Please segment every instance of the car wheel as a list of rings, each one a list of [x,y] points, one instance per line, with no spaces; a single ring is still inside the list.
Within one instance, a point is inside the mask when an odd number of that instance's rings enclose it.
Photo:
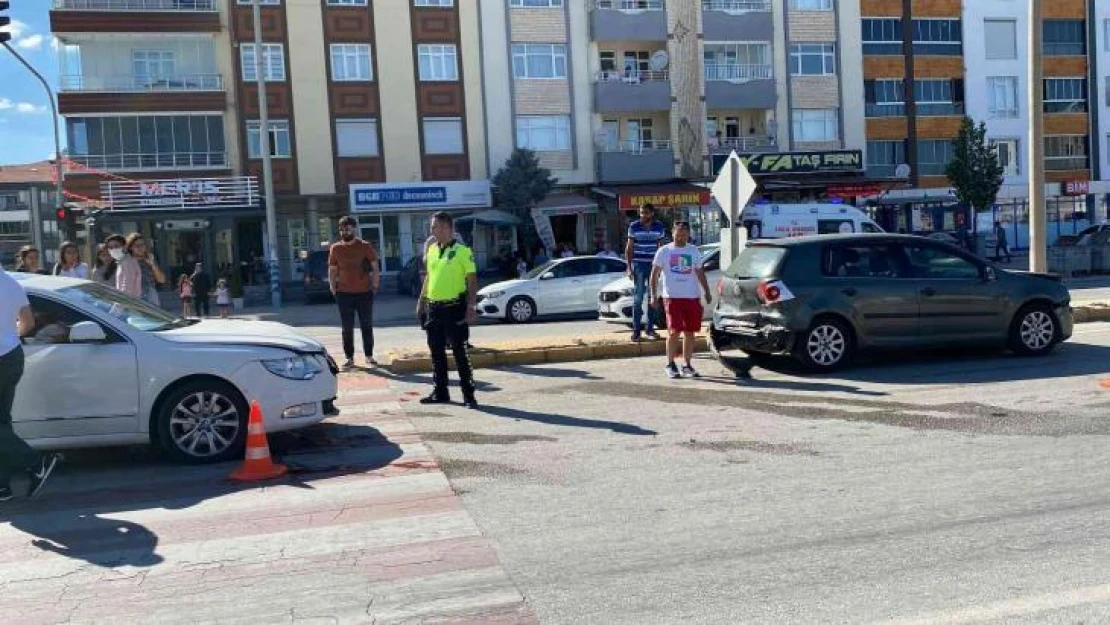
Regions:
[[[519,296],[509,300],[506,310],[506,318],[515,323],[527,323],[532,321],[536,314],[536,308],[535,304],[529,297]]]
[[[1028,356],[1045,354],[1051,351],[1059,342],[1059,325],[1055,316],[1048,307],[1042,304],[1037,304],[1023,307],[1017,314],[1012,322],[1009,341],[1011,349],[1018,354]]]
[[[850,363],[854,350],[853,336],[847,324],[835,318],[830,317],[817,320],[804,334],[795,349],[795,357],[808,369],[814,371],[832,371],[845,367]]]
[[[161,404],[155,423],[159,444],[166,453],[176,460],[189,463],[211,463],[224,461],[241,456],[245,445],[247,424],[248,406],[238,391],[227,383],[216,380],[199,380],[184,385],[170,393]]]

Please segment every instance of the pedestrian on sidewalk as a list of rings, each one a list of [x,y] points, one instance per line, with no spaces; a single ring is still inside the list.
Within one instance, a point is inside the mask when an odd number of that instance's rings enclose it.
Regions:
[[[41,265],[41,256],[39,250],[35,247],[31,245],[25,245],[17,252],[17,263],[14,271],[18,272],[44,275],[48,273]]]
[[[380,288],[380,275],[378,254],[372,244],[355,236],[357,222],[355,218],[348,215],[339,220],[340,240],[331,246],[329,256],[329,280],[331,291],[336,300],[341,320],[343,348],[346,358],[344,368],[354,367],[354,316],[358,315],[364,355],[368,366],[378,365],[373,356],[374,345],[373,324],[373,306],[374,296]]]
[[[209,300],[212,286],[211,279],[204,270],[202,263],[196,263],[191,277],[191,281],[193,286],[195,301],[195,311],[198,317],[205,317],[210,315],[210,302]]]
[[[230,308],[232,304],[232,300],[228,284],[226,279],[221,278],[217,283],[216,295],[218,310],[220,317],[224,319],[228,318]]]
[[[1005,255],[1005,263],[1011,263],[1011,256],[1008,244],[1006,231],[1002,226],[1000,222],[996,221],[994,225],[994,233],[996,238],[995,257],[998,262],[1003,262],[1002,259]]]
[[[658,308],[665,309],[668,328],[666,374],[673,379],[681,377],[695,378],[700,377],[692,365],[696,336],[701,329],[703,311],[702,302],[703,293],[707,306],[713,302],[704,271],[702,258],[698,248],[690,243],[690,227],[687,221],[676,221],[673,228],[674,241],[658,249],[654,257],[651,278],[652,300]],[[681,354],[684,364],[680,372],[674,360],[680,354],[679,345],[680,336],[682,340]]]
[[[464,403],[468,408],[478,408],[473,375],[466,341],[469,334],[469,324],[476,320],[476,304],[477,286],[476,267],[472,252],[466,245],[455,240],[452,216],[445,212],[439,212],[433,218],[432,230],[437,242],[427,248],[425,256],[426,276],[416,310],[417,316],[426,332],[434,373],[434,389],[430,395],[420,400],[422,404],[450,403],[446,346],[451,346],[460,380]]]
[[[628,276],[633,282],[633,331],[631,340],[635,342],[640,340],[641,336],[644,299],[647,293],[654,260],[666,234],[663,225],[655,219],[655,209],[652,203],[644,203],[639,210],[640,219],[629,226],[625,254],[628,270]],[[654,307],[649,306],[647,315],[646,336],[653,341],[659,338],[655,331],[656,312]]]
[[[78,247],[73,241],[64,241],[59,249],[58,261],[55,265],[52,273],[56,276],[71,277],[83,279],[89,279],[89,274],[88,267],[81,261]]]
[[[194,293],[194,287],[190,275],[183,273],[179,278],[178,291],[182,306],[182,317],[186,318],[191,317],[194,313],[193,305]]]
[[[26,293],[20,284],[0,267],[0,501],[10,500],[13,496],[10,484],[12,474],[19,471],[26,471],[30,478],[30,496],[36,496],[46,483],[59,459],[58,454],[42,454],[35,451],[14,432],[12,411],[17,387],[24,370],[24,354],[20,338],[34,331],[35,322]]]

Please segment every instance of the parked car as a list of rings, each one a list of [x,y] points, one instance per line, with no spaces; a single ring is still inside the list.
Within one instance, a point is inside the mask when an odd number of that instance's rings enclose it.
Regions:
[[[402,295],[407,295],[414,298],[419,296],[423,286],[424,267],[423,258],[420,254],[410,259],[404,266],[398,274],[398,293]]]
[[[499,282],[483,288],[478,292],[477,312],[481,317],[521,323],[530,322],[540,315],[589,313],[596,311],[598,292],[606,285],[627,272],[625,260],[593,256],[580,256],[553,260],[536,267],[519,279]]]
[[[245,446],[249,401],[259,401],[268,432],[303,428],[336,414],[337,366],[320,343],[281,323],[218,319],[182,319],[118,291],[84,280],[23,274],[12,274],[26,289],[37,326],[24,340],[25,371],[14,400],[14,429],[34,447],[50,449],[154,443],[176,459],[189,462],[217,462],[241,455]]]
[[[631,326],[634,299],[633,294],[633,281],[626,275],[605,286],[598,295],[597,305],[599,320],[603,321]],[[707,280],[712,288],[721,277],[719,244],[707,244],[699,247]],[[712,307],[705,306],[704,319],[711,319]],[[645,316],[651,304],[645,296],[643,307]],[[665,317],[660,315],[660,327],[665,327]]]
[[[329,251],[314,251],[309,254],[304,266],[304,295],[305,303],[309,304],[318,301],[332,301],[333,297],[330,288],[328,274]]]
[[[714,354],[735,347],[757,357],[772,355],[792,356],[812,370],[833,370],[848,365],[860,350],[972,344],[1007,347],[1020,354],[1033,355],[1045,354],[1072,335],[1073,323],[1069,292],[1056,275],[1005,271],[955,246],[916,236],[858,234],[751,242],[726,271],[718,287],[718,301],[711,326],[710,341]]]

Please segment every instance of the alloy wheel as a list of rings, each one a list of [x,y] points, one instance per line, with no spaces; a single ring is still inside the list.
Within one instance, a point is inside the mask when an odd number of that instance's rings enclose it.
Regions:
[[[808,355],[813,362],[824,367],[831,367],[841,361],[846,353],[847,345],[847,339],[839,328],[832,325],[819,325],[809,333],[806,347]]]
[[[1053,319],[1047,312],[1040,310],[1035,310],[1026,314],[1022,320],[1020,330],[1020,337],[1023,345],[1031,351],[1039,351],[1043,350],[1051,345],[1055,335],[1055,325]]]
[[[522,323],[530,320],[533,315],[532,305],[527,300],[519,299],[512,302],[510,309],[510,315],[514,321]]]
[[[173,443],[182,453],[195,458],[202,458],[214,456],[225,451],[235,443],[240,430],[240,416],[239,411],[232,399],[219,392],[206,391],[191,394],[181,399],[171,412],[169,423],[170,427],[170,437]]]

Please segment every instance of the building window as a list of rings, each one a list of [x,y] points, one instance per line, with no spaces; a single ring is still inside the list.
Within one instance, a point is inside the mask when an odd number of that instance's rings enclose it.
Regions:
[[[1104,48],[1106,51],[1110,51],[1110,19],[1106,19],[1104,22]]]
[[[68,145],[72,159],[94,169],[127,169],[142,170],[184,168],[225,167],[227,163],[222,115],[145,115],[140,116],[82,117],[68,117],[66,121]]]
[[[342,157],[375,157],[379,155],[377,120],[373,119],[336,119],[336,134],[337,156]]]
[[[985,55],[987,59],[1009,60],[1018,58],[1017,53],[1017,36],[1016,32],[1017,22],[1013,20],[1000,20],[986,19],[984,25]]]
[[[906,163],[905,141],[868,141],[866,145],[866,169],[870,175],[882,177],[894,177],[898,166]]]
[[[1043,23],[1043,51],[1045,55],[1054,56],[1080,56],[1086,54],[1085,20],[1058,20],[1046,19]]]
[[[792,44],[790,48],[790,56],[791,74],[796,76],[809,75],[835,75],[836,71],[835,50],[835,45],[830,43],[820,44]]]
[[[435,7],[452,7],[454,4],[454,0],[414,0],[414,6]]]
[[[905,115],[904,92],[904,82],[900,79],[882,79],[878,80],[865,80],[865,117],[896,117]]]
[[[287,120],[269,120],[269,130],[270,156],[280,158],[292,157],[289,123]],[[261,125],[259,121],[247,121],[248,158],[257,159],[262,157],[261,144]]]
[[[1067,171],[1088,169],[1088,141],[1086,135],[1061,135],[1045,137],[1045,169],[1053,171]]]
[[[276,6],[280,5],[280,0],[259,0],[258,4],[263,5]],[[254,3],[254,0],[237,0],[237,4],[242,5],[250,5]]]
[[[914,19],[913,23],[914,33],[913,46],[915,54],[926,55],[951,55],[958,56],[962,55],[962,44],[961,21],[957,19]]]
[[[769,43],[733,43],[731,44],[705,44],[703,54],[706,80],[719,80],[730,81],[772,78],[771,52]]]
[[[945,139],[937,140],[922,140],[918,142],[917,154],[918,158],[918,173],[923,176],[943,176],[953,157],[954,147],[952,140]]]
[[[571,149],[570,130],[570,116],[518,116],[516,120],[516,142],[518,148],[525,148],[537,151],[548,151],[567,150]]]
[[[1018,78],[1013,76],[1003,76],[1001,77],[988,77],[987,82],[989,105],[989,114],[992,119],[1010,119],[1019,117],[1020,106],[1017,97]]]
[[[510,6],[518,8],[558,8],[563,6],[563,0],[511,0]]]
[[[914,81],[914,90],[918,116],[963,115],[964,84],[962,79],[924,79]]]
[[[367,0],[327,0],[327,5],[332,6],[367,6],[368,2]]]
[[[829,142],[838,140],[838,117],[836,109],[794,109],[791,111],[793,138],[794,142]]]
[[[862,47],[864,55],[901,55],[903,51],[902,21],[898,18],[869,18],[862,20]]]
[[[532,79],[561,79],[567,77],[567,69],[566,46],[562,44],[512,44],[512,50],[513,78]]]
[[[1044,113],[1074,113],[1087,111],[1087,87],[1086,80],[1082,78],[1052,78],[1044,80]]]
[[[373,81],[373,73],[371,59],[371,48],[369,44],[331,44],[330,49],[332,80],[337,82],[358,81]]]
[[[790,5],[790,9],[798,11],[829,11],[833,10],[833,0],[791,0]]]
[[[1017,139],[993,139],[989,142],[996,149],[998,161],[1003,168],[1005,176],[1012,177],[1020,175],[1020,141]]]
[[[421,81],[458,81],[457,57],[456,46],[452,44],[420,44],[418,48],[419,76]]]
[[[430,155],[452,155],[464,153],[462,123],[461,118],[425,118],[423,121],[424,153]]]
[[[137,82],[148,85],[158,80],[174,76],[176,72],[176,60],[174,52],[170,50],[132,50],[132,63],[133,79]]]
[[[265,82],[280,82],[286,80],[284,52],[284,44],[262,44],[262,55],[263,75]],[[244,82],[255,82],[257,78],[256,70],[257,60],[254,44],[240,44],[241,73]]]

